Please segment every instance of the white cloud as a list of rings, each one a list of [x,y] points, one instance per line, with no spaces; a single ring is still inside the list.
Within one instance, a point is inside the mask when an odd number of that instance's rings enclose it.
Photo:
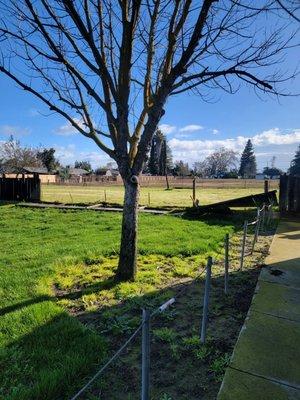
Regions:
[[[28,135],[31,133],[31,129],[29,128],[23,128],[18,126],[8,125],[4,125],[0,126],[0,134],[7,136],[13,135],[15,137],[19,137]]]
[[[200,125],[192,124],[185,126],[179,129],[179,132],[193,132],[198,131],[204,129],[204,127]]]
[[[54,131],[57,135],[64,136],[70,136],[75,134],[78,132],[76,128],[69,122],[66,123],[62,125]],[[83,121],[78,118],[73,118],[74,122],[76,122],[81,128],[85,128],[84,127]]]
[[[217,135],[219,132],[219,130],[217,129],[213,129],[212,132],[213,135]]]
[[[158,128],[165,134],[167,135],[168,134],[174,133],[176,130],[176,126],[171,125],[167,124],[160,124]]]
[[[295,129],[288,132],[284,132],[277,128],[274,128],[269,130],[259,133],[250,138],[254,146],[257,150],[256,154],[260,163],[259,168],[266,163],[268,159],[275,155],[278,161],[277,166],[281,168],[287,168],[291,159],[292,159],[296,146],[295,145],[300,143],[300,129]],[[172,150],[174,159],[181,159],[192,164],[196,161],[202,160],[208,155],[220,147],[231,149],[240,153],[243,149],[249,137],[243,136],[237,136],[239,137],[220,140],[181,140],[175,137],[168,142]]]
[[[298,143],[300,142],[300,129],[297,129],[289,133],[284,134],[278,129],[280,128],[274,128],[267,131],[264,131],[260,134],[254,136],[253,139],[253,144],[257,146],[266,145],[266,144],[281,145],[291,144]]]

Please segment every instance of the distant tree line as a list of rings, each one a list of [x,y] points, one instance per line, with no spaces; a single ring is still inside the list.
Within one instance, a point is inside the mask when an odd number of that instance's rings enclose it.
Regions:
[[[24,168],[28,167],[39,168],[45,168],[50,173],[54,173],[58,172],[61,177],[65,179],[69,179],[71,165],[63,166],[56,157],[55,150],[53,147],[47,148],[35,148],[30,146],[22,145],[20,141],[15,139],[12,135],[8,140],[0,144],[0,173],[3,172],[10,173],[8,172],[20,174]],[[74,168],[83,169],[89,173],[102,174],[104,170],[115,168],[115,163],[111,162],[107,163],[107,165],[93,170],[90,162],[85,160],[81,161],[76,160],[74,164]]]

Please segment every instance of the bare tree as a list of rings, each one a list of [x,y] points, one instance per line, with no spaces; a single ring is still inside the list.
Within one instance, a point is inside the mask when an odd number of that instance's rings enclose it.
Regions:
[[[37,157],[38,150],[27,146],[22,146],[19,140],[15,140],[12,135],[8,140],[0,145],[0,165],[4,172],[10,171],[9,172],[18,174],[22,172],[24,167],[41,167],[43,162]]]
[[[238,153],[233,150],[222,147],[215,151],[204,159],[202,162],[196,162],[194,165],[194,170],[196,175],[208,177],[223,177],[231,168],[235,168],[238,160],[237,155]]]
[[[288,19],[291,1],[281,0],[286,9],[276,0],[144,0],[39,0],[0,0],[1,19],[0,32],[2,51],[0,71],[17,83],[20,87],[36,96],[53,111],[63,116],[83,135],[92,140],[117,163],[125,186],[125,193],[119,266],[117,275],[121,279],[134,279],[136,268],[137,240],[137,221],[139,194],[139,177],[150,148],[152,137],[165,110],[165,106],[169,96],[191,90],[205,99],[210,97],[213,89],[218,88],[234,94],[241,82],[247,83],[257,91],[274,94],[282,93],[277,85],[289,78],[280,74],[276,66],[295,42],[296,29]],[[295,7],[290,11],[295,15]]]

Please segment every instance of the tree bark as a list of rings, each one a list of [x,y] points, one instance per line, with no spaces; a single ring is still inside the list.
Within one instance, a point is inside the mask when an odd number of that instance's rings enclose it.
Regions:
[[[167,190],[171,189],[170,188],[168,176],[167,172],[165,175],[166,179]]]
[[[134,176],[124,182],[125,192],[124,201],[122,227],[120,253],[118,268],[116,278],[121,281],[134,280],[136,275],[137,251],[137,236],[138,214],[139,190],[139,184],[135,181]]]

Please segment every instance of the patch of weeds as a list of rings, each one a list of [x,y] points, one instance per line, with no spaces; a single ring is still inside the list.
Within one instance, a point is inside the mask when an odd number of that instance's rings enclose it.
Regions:
[[[160,400],[172,400],[172,397],[165,393],[163,394],[162,395],[159,399]]]
[[[176,332],[172,329],[167,327],[163,327],[163,328],[154,329],[153,332],[154,337],[160,340],[161,341],[168,343],[170,343],[174,342],[177,336]]]
[[[209,346],[203,345],[203,346],[199,348],[194,350],[193,352],[195,356],[198,360],[204,361],[208,359],[208,357],[212,354],[212,350]]]
[[[115,317],[115,318],[108,321],[107,322],[107,330],[105,331],[111,332],[114,334],[122,334],[131,331],[132,328],[136,326],[136,319],[123,315],[124,316]]]
[[[175,343],[171,343],[170,346],[171,355],[173,359],[178,361],[179,360],[181,356],[181,351],[179,350],[181,350],[179,345]]]
[[[216,381],[219,382],[221,382],[223,378],[225,371],[230,361],[230,354],[228,353],[224,353],[226,354],[219,354],[216,358],[215,357],[210,365],[210,366],[209,370],[214,373]]]
[[[189,348],[193,348],[197,347],[201,344],[200,341],[199,336],[195,335],[194,336],[188,337],[183,338],[182,341],[185,347]]]
[[[133,297],[142,295],[148,293],[149,293],[155,290],[155,286],[148,284],[141,284],[137,282],[122,282],[116,286],[114,290],[116,299],[120,300],[124,300],[129,299]]]
[[[213,345],[208,341],[205,345],[200,342],[199,336],[195,335],[194,336],[183,338],[182,342],[183,342],[184,347],[189,350],[190,350],[197,360],[206,361],[212,355],[213,351]]]

